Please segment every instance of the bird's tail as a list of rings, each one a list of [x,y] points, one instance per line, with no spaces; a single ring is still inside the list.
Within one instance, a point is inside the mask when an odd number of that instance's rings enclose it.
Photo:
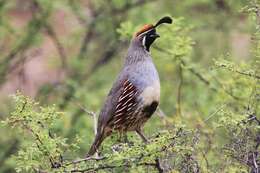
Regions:
[[[105,138],[105,137],[104,133],[97,133],[94,141],[86,156],[87,157],[94,155],[97,150]]]

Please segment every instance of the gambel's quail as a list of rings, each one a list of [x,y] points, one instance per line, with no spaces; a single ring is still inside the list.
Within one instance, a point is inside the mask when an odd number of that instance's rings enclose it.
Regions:
[[[149,24],[143,26],[134,36],[130,44],[125,61],[124,65],[107,97],[103,107],[101,110],[98,121],[97,132],[93,143],[86,157],[93,155],[96,152],[102,141],[114,131],[119,131],[119,133],[124,134],[128,131],[136,131],[139,136],[145,141],[147,141],[141,130],[145,123],[155,111],[159,103],[160,95],[160,83],[158,74],[151,57],[150,50],[151,45],[159,36],[156,32],[156,27],[163,23],[172,23],[172,19],[169,17],[163,17],[155,25]]]

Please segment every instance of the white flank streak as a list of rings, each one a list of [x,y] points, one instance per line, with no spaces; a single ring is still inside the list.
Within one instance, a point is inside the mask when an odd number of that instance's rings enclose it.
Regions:
[[[116,124],[122,119],[118,119],[118,120],[113,123]]]
[[[126,108],[126,106],[125,106],[120,109],[116,111],[116,113],[120,112]]]
[[[129,89],[132,89],[133,85],[130,83],[129,85],[125,87],[125,91]]]
[[[131,107],[133,104],[134,103],[130,103],[129,102],[128,107]]]
[[[122,100],[130,95],[132,95],[134,91],[132,91],[126,95],[118,100],[120,101],[118,102],[122,101]]]
[[[132,107],[129,107],[127,110],[127,112],[131,110]]]
[[[123,94],[121,95],[125,95],[128,91],[129,90],[124,90]]]
[[[115,117],[121,116],[123,113],[122,112],[120,113],[116,113]]]
[[[116,107],[117,110],[121,105],[121,103],[119,103]]]
[[[127,104],[131,101],[132,101],[132,97],[131,97],[121,106],[123,106],[127,105],[129,107]]]

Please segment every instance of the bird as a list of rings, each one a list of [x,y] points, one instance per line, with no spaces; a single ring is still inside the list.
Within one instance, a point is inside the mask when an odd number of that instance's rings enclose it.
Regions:
[[[112,132],[118,132],[121,134],[125,134],[129,131],[135,131],[141,138],[144,142],[148,142],[147,138],[144,136],[142,128],[149,118],[150,118],[157,108],[160,98],[160,82],[158,73],[151,56],[150,48],[156,39],[160,37],[156,32],[156,28],[163,23],[172,24],[172,18],[168,16],[165,16],[158,21],[155,25],[149,24],[145,24],[139,31],[135,33],[132,39],[126,55],[124,64],[108,95],[100,112],[97,125],[97,129],[95,139],[86,156],[89,157],[95,154],[100,146],[104,139],[112,134]]]

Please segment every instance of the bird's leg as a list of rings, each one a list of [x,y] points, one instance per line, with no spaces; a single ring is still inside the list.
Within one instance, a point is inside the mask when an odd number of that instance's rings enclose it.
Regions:
[[[125,143],[129,144],[129,139],[128,141],[127,133],[125,131],[121,131],[120,133],[119,131],[119,137],[118,141],[121,143]]]
[[[122,139],[123,137],[123,132],[122,131],[118,131],[118,137],[117,141],[120,143],[124,142],[123,141]]]
[[[148,140],[144,135],[141,129],[136,129],[136,132],[141,138],[145,143],[148,143]]]
[[[128,145],[129,141],[126,133],[123,134],[124,142],[125,143],[127,143]]]

